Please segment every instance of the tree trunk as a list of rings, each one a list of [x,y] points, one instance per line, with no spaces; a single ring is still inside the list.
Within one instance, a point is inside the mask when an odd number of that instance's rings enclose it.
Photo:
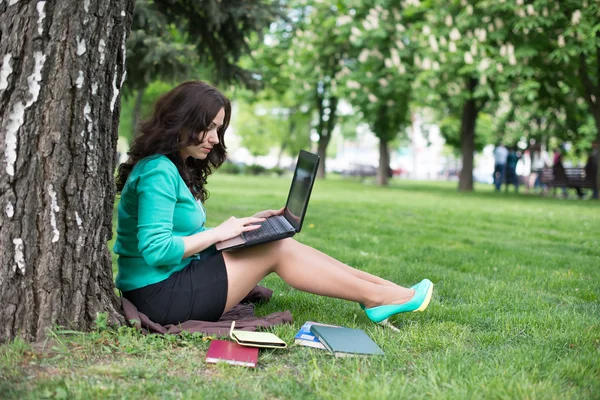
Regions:
[[[326,153],[327,147],[331,139],[336,122],[336,116],[338,100],[336,96],[330,96],[328,100],[325,99],[328,91],[326,83],[322,83],[322,86],[317,86],[316,91],[316,95],[317,107],[319,119],[317,129],[319,137],[318,145],[317,149],[320,159],[317,172],[317,179],[324,179],[326,174]],[[318,89],[321,88],[322,92]]]
[[[330,138],[330,137],[321,136],[318,143],[317,153],[320,158],[317,173],[317,178],[321,179],[325,179],[326,163],[326,152]]]
[[[137,133],[139,121],[140,121],[142,104],[145,91],[145,87],[137,91],[136,98],[134,106],[132,118],[131,137],[133,139]]]
[[[134,0],[44,2],[0,1],[0,152],[3,156],[0,172],[0,248],[0,303],[0,342],[19,336],[27,340],[42,340],[47,328],[57,324],[75,329],[90,329],[98,312],[108,312],[109,322],[124,322],[118,297],[114,293],[111,263],[107,242],[112,234],[112,217],[115,190],[113,176],[116,158],[117,133],[120,109],[119,92],[124,79],[125,42],[130,29]]]
[[[390,168],[389,165],[390,160],[388,142],[380,138],[379,141],[379,165],[377,171],[377,184],[383,186],[388,185]]]
[[[277,168],[281,168],[281,163],[284,152],[287,146],[287,141],[283,141],[280,146],[277,157],[276,166]]]
[[[468,82],[468,87],[471,97],[464,103],[461,124],[461,141],[462,163],[462,168],[459,177],[459,191],[473,191],[473,155],[475,148],[475,127],[478,111],[475,100],[472,96],[475,88],[477,84],[477,79],[470,78]]]

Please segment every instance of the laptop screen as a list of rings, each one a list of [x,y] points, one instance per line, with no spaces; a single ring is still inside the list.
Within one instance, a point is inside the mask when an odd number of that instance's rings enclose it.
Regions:
[[[319,160],[318,156],[301,150],[297,163],[289,194],[285,210],[284,215],[297,232],[300,231],[316,175],[317,168]]]

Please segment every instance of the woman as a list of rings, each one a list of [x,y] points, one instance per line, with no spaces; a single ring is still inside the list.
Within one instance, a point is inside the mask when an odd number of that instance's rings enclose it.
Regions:
[[[231,217],[213,229],[204,228],[206,214],[202,204],[208,196],[205,186],[207,177],[224,162],[226,154],[224,135],[230,121],[231,107],[229,100],[217,90],[202,81],[184,82],[160,98],[150,119],[141,124],[140,130],[131,147],[128,161],[119,166],[116,189],[122,194],[118,209],[118,228],[114,251],[119,257],[116,284],[124,296],[153,321],[162,324],[173,324],[191,319],[214,321],[244,298],[257,283],[273,271],[294,288],[316,294],[359,302],[371,320],[380,323],[401,312],[424,311],[430,300],[434,285],[426,279],[409,289],[350,267],[314,249],[289,238],[240,250],[219,252],[215,250],[215,243],[258,228],[263,220],[284,210],[267,210],[246,218]]]

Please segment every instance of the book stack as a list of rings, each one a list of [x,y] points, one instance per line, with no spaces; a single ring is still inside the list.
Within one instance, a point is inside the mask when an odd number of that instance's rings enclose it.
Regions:
[[[384,355],[382,349],[362,330],[308,321],[300,329],[295,337],[295,343],[304,346],[328,350],[332,354],[337,357],[361,355]],[[207,363],[218,363],[222,362],[234,365],[250,367],[257,367],[259,348],[286,348],[287,344],[274,334],[265,332],[252,332],[236,330],[234,321],[230,330],[230,338],[235,341],[219,340],[213,340],[210,345],[205,359]]]
[[[337,357],[357,355],[383,355],[384,353],[380,347],[362,330],[318,323],[310,321],[303,325],[295,337],[295,343],[300,345],[325,349]]]

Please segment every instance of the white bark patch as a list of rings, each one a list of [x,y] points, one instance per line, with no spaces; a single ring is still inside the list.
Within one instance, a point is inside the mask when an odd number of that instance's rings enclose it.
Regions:
[[[15,263],[12,269],[14,273],[18,270],[21,275],[24,275],[25,271],[24,248],[23,242],[21,238],[13,238],[14,250],[14,259]]]
[[[126,71],[126,44],[127,36],[125,32],[124,32],[123,36],[122,47],[122,56],[123,60],[122,69],[122,77],[120,87],[121,89],[125,80],[127,72]]]
[[[97,94],[98,85],[97,83],[93,83],[92,86],[92,94],[95,95]]]
[[[18,3],[19,0],[9,0],[9,1],[8,5],[11,6],[17,3]]]
[[[82,88],[84,82],[84,78],[83,71],[79,70],[78,73],[78,77],[76,81],[76,87],[80,89]]]
[[[25,106],[25,108],[29,108],[32,104],[36,102],[38,98],[40,90],[39,82],[41,82],[42,78],[41,72],[46,59],[46,55],[39,51],[34,53],[34,58],[35,62],[34,71],[27,79],[30,93],[32,96]]]
[[[12,66],[11,68],[10,61],[12,57],[13,56],[9,53],[4,56],[1,70],[0,71],[0,91],[1,91],[5,90],[8,86],[8,78],[13,71]]]
[[[6,130],[6,145],[5,150],[6,170],[8,175],[14,176],[14,166],[17,156],[16,150],[17,146],[17,134],[24,121],[25,110],[35,103],[38,98],[40,90],[39,82],[43,79],[41,73],[46,57],[43,52],[34,52],[34,71],[27,79],[29,90],[31,97],[25,105],[19,101],[14,104],[11,113],[8,118],[8,124]]]
[[[61,210],[58,205],[56,193],[53,188],[53,184],[48,184],[48,192],[50,196],[51,201],[50,208],[50,223],[52,227],[53,232],[53,236],[51,240],[53,243],[59,240],[60,233],[58,230],[56,222],[56,213]]]
[[[79,56],[83,55],[86,51],[85,39],[81,39],[81,41],[79,37],[76,38],[77,44],[77,56]]]
[[[89,11],[90,0],[84,0],[84,10],[86,14],[84,17],[83,21],[84,25],[88,23],[89,19],[87,13],[88,15]]]
[[[105,58],[105,50],[106,44],[104,40],[100,38],[98,47],[98,51],[100,54],[100,64],[103,65]]]
[[[41,35],[43,34],[43,21],[45,17],[44,7],[46,2],[47,1],[39,1],[36,7],[39,15],[37,23],[38,30],[38,34]]]
[[[14,210],[13,205],[9,202],[8,202],[5,208],[6,215],[10,218],[12,218],[14,214]]]
[[[117,79],[117,69],[115,69],[112,85],[113,89],[113,95],[111,100],[110,107],[111,112],[115,111],[114,110],[114,108],[119,92],[119,87],[118,89],[116,85]]]
[[[78,214],[79,213],[75,212],[75,216],[77,225],[80,229],[82,226],[82,220]]]
[[[84,117],[87,123],[87,124],[86,128],[89,134],[88,143],[88,145],[90,149],[94,148],[93,144],[89,144],[92,140],[93,136],[93,127],[94,127],[92,118],[91,117],[91,107],[89,103],[86,103],[85,107],[84,108]],[[83,137],[83,133],[82,131],[82,135]]]
[[[16,150],[17,146],[17,133],[20,127],[23,123],[24,117],[25,107],[22,102],[17,102],[14,106],[8,118],[8,122],[6,136],[5,158],[6,164],[6,171],[9,176],[14,176],[14,166],[17,156]]]
[[[112,86],[113,86],[113,95],[111,100],[110,109],[112,113],[119,94],[120,89],[121,89],[126,77],[126,71],[125,67],[126,57],[126,33],[123,34],[122,49],[122,76],[121,81],[118,88],[116,84],[117,82],[117,78],[118,68],[115,69]]]

